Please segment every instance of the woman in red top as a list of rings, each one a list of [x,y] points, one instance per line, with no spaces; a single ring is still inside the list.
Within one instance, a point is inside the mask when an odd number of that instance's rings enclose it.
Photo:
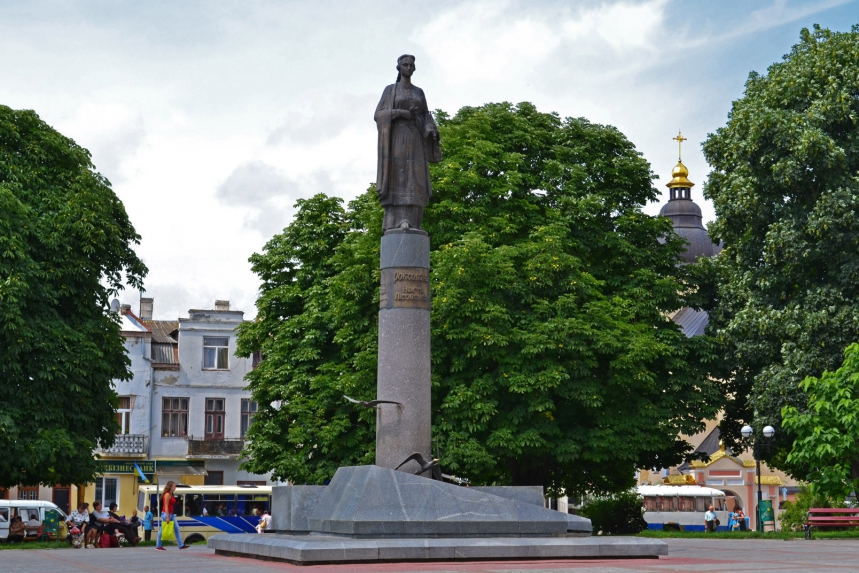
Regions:
[[[182,540],[178,523],[175,519],[174,509],[176,500],[173,494],[176,487],[175,482],[171,480],[166,483],[161,500],[161,525],[159,529],[156,546],[156,550],[163,551],[167,550],[162,545],[162,538],[163,524],[173,521],[175,537],[180,549],[184,549],[188,547]]]

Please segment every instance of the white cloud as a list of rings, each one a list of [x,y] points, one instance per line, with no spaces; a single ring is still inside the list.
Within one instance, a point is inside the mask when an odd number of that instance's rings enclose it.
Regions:
[[[532,101],[539,109],[615,125],[637,145],[665,181],[677,158],[673,136],[681,129],[689,139],[683,154],[706,218],[712,217],[712,208],[699,197],[708,168],[697,144],[724,122],[732,100],[740,96],[747,72],[779,59],[798,40],[798,29],[833,13],[829,26],[847,27],[843,0],[807,3],[780,0],[743,4],[693,3],[676,0],[534,0],[407,2],[399,0],[355,0],[341,3],[204,1],[113,5],[95,0],[64,3],[53,0],[7,0],[0,4],[0,52],[16,56],[4,59],[0,102],[15,108],[35,109],[44,120],[92,151],[94,165],[111,180],[142,240],[138,251],[151,270],[145,287],[156,300],[156,315],[166,318],[227,298],[251,317],[258,284],[246,259],[292,219],[294,200],[323,192],[349,199],[364,191],[375,177],[376,131],[372,113],[385,85],[394,82],[396,57],[405,52],[417,55],[416,83],[425,89],[431,107],[454,113],[463,106],[502,101]],[[119,298],[136,306],[135,292]]]
[[[274,146],[284,143],[313,145],[340,136],[346,130],[367,123],[368,110],[374,109],[379,96],[367,94],[353,94],[338,91],[315,93],[310,95],[299,109],[287,111],[279,126],[273,129],[266,140],[268,144]]]
[[[74,134],[77,143],[89,149],[94,158],[98,158],[97,169],[115,184],[124,180],[127,176],[125,165],[128,160],[132,159],[145,140],[147,134],[141,113],[136,109],[124,104],[108,101],[100,103],[85,101],[75,109],[72,115],[63,121],[63,128],[69,133]]]

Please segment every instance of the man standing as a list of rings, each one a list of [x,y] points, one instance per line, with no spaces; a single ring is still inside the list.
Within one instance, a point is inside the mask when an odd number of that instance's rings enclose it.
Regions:
[[[718,524],[717,516],[714,510],[714,506],[710,505],[708,510],[705,514],[704,518],[705,524],[705,528],[707,532],[715,532]]]
[[[145,541],[150,541],[153,525],[153,520],[154,518],[149,506],[144,506],[144,511],[145,513],[143,522],[144,532],[144,537]]]

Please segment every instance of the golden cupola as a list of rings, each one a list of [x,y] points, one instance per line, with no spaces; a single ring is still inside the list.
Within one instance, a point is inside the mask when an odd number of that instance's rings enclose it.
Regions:
[[[691,188],[695,184],[688,180],[689,170],[680,160],[678,163],[672,170],[672,178],[666,186],[672,189],[677,188]]]

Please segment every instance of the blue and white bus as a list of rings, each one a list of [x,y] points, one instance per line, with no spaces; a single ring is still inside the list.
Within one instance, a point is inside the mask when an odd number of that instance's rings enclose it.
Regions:
[[[264,510],[270,510],[271,496],[271,486],[242,485],[238,486],[196,486],[178,485],[174,492],[176,503],[174,510],[181,533],[188,544],[207,540],[210,536],[219,533],[256,533],[256,527]],[[163,491],[156,485],[140,485],[139,489],[137,510],[140,516],[144,516],[143,507],[148,504],[155,518],[154,524],[157,528],[160,521],[160,498]]]
[[[719,521],[718,531],[728,531],[729,520],[733,503],[733,497],[727,497],[724,492],[717,489],[693,485],[640,485],[637,492],[643,497],[644,516],[648,529],[662,530],[667,526],[676,526],[685,531],[705,531],[704,514],[712,504]]]

